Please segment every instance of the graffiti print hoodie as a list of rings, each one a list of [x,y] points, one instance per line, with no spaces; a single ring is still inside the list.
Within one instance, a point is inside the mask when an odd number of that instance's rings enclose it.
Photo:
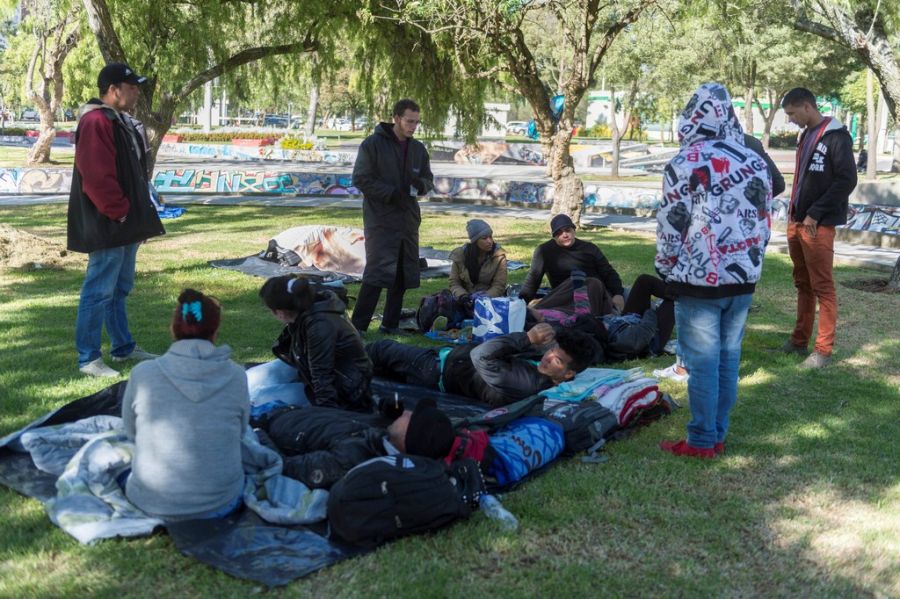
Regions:
[[[771,178],[764,159],[744,145],[742,129],[736,118],[727,89],[716,83],[706,83],[699,88],[688,103],[679,120],[680,151],[665,168],[662,203],[658,211],[656,269],[675,295],[716,298],[752,293],[760,277],[765,249],[770,233]]]

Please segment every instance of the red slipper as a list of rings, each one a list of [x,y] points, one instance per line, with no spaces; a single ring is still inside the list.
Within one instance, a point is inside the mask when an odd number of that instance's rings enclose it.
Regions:
[[[678,441],[664,441],[660,442],[660,449],[677,456],[703,458],[716,458],[716,451],[712,448],[700,448],[689,445],[685,439]]]
[[[719,442],[714,445],[713,449],[716,455],[721,455],[725,453],[725,443],[723,442]]]

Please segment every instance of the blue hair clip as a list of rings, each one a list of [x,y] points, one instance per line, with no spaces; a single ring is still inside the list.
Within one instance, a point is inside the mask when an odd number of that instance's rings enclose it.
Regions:
[[[202,322],[202,305],[200,301],[196,301],[192,302],[186,302],[182,304],[182,315],[183,319],[186,319],[189,313],[192,313],[196,322]]]

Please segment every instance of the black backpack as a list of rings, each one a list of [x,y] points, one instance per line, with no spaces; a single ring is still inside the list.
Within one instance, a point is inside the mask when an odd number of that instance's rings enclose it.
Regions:
[[[448,467],[442,462],[423,457],[402,455],[376,457],[353,468],[331,488],[327,506],[328,519],[332,536],[337,540],[368,547],[373,547],[396,538],[441,527],[461,518],[467,517],[478,508],[479,499],[484,490],[484,482],[478,465],[470,459],[461,460]]]
[[[423,297],[416,313],[416,320],[419,327],[420,331],[426,332],[430,330],[437,317],[442,316],[448,318],[448,323],[454,321],[457,312],[456,301],[451,291],[446,288],[439,293]]]
[[[604,443],[619,427],[615,414],[605,407],[593,400],[587,400],[577,403],[567,402],[561,405],[550,408],[545,412],[544,416],[558,423],[563,427],[565,438],[565,455],[573,455],[581,451],[590,450],[592,454],[601,448]]]

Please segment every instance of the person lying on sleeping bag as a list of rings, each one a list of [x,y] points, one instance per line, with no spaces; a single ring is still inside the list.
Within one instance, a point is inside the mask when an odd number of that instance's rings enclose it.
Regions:
[[[639,275],[630,290],[622,314],[595,315],[587,304],[589,295],[584,285],[579,283],[579,273],[573,272],[571,279],[575,283],[573,297],[574,309],[567,311],[529,309],[530,313],[539,321],[551,323],[558,327],[575,327],[594,336],[602,348],[605,361],[637,358],[649,353],[660,354],[671,336],[674,325],[674,298],[668,293],[666,283],[660,278],[647,274]],[[655,296],[663,300],[655,308],[652,301]]]
[[[436,350],[405,345],[391,340],[380,340],[366,346],[377,375],[407,383],[473,398],[495,407],[509,404],[571,379],[590,365],[595,357],[596,343],[589,335],[576,331],[564,329],[556,334],[550,324],[540,323],[526,333],[514,333],[493,338],[477,346],[470,345]],[[536,352],[537,348],[548,346],[538,363],[522,358],[519,354]]]
[[[278,451],[285,456],[282,474],[302,482],[311,488],[328,489],[353,467],[371,458],[402,453],[438,459],[444,458],[450,451],[454,441],[454,432],[449,418],[437,408],[433,399],[423,399],[411,410],[403,408],[402,402],[394,404],[394,400],[386,400],[391,406],[382,406],[382,412],[395,420],[385,429],[374,427],[350,412],[324,408],[287,409],[273,413],[266,423],[264,430]]]
[[[285,404],[322,406],[368,412],[371,408],[370,385],[372,374],[372,365],[366,353],[361,337],[345,315],[346,305],[334,292],[314,290],[307,279],[288,275],[269,278],[260,290],[261,299],[277,319],[286,325],[273,347],[277,360],[247,370],[251,399],[254,404],[265,403],[258,397],[262,393],[273,393]]]
[[[127,499],[147,514],[166,520],[223,518],[241,505],[244,485],[241,440],[249,421],[250,407],[244,369],[231,360],[228,345],[215,346],[221,315],[219,302],[198,291],[187,289],[180,294],[170,327],[174,341],[163,356],[137,364],[132,371],[122,401],[122,417],[126,435],[135,443],[131,473],[124,482]]]

